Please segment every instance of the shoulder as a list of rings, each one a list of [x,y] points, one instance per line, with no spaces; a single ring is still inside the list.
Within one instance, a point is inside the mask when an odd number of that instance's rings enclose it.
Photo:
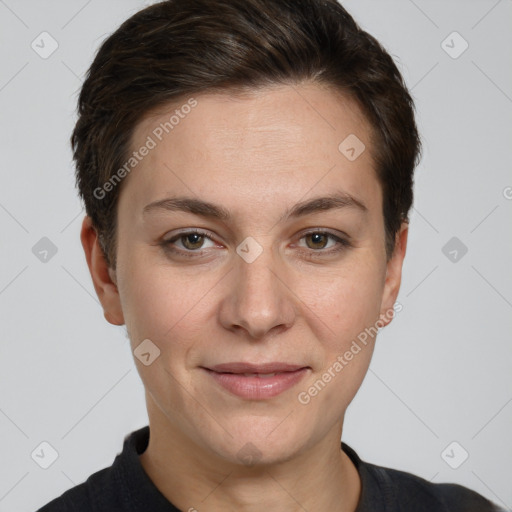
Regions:
[[[115,512],[123,510],[132,510],[134,506],[139,506],[145,501],[141,496],[151,496],[157,492],[140,464],[139,455],[147,447],[149,436],[149,427],[145,426],[124,436],[122,449],[117,455],[111,466],[102,469],[90,475],[86,481],[68,490],[41,508],[36,512]]]
[[[362,487],[360,502],[356,512],[433,512],[505,512],[493,503],[478,493],[464,486],[453,483],[434,483],[414,474],[399,470],[373,464],[362,460],[352,448],[342,442],[342,448],[352,460],[360,475]]]
[[[499,512],[501,509],[477,492],[459,484],[451,483],[434,483],[411,473],[394,469],[366,463],[369,471],[375,474],[377,478],[384,482],[394,490],[396,503],[400,505],[400,510],[419,512],[435,510],[441,512]]]
[[[89,476],[86,481],[68,490],[42,507],[36,512],[90,512],[98,510],[105,510],[106,506],[114,507],[119,504],[114,503],[115,498],[111,491],[113,487],[113,481],[115,477],[112,466],[98,471]],[[110,509],[114,511],[115,507]]]

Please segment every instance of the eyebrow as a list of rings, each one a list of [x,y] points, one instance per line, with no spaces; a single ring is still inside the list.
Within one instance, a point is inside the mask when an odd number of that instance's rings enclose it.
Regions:
[[[363,213],[367,212],[368,208],[361,200],[356,198],[347,192],[340,191],[331,195],[315,198],[297,203],[292,207],[287,209],[278,222],[280,222],[305,216],[328,210],[348,208],[355,209]],[[162,211],[181,211],[191,213],[202,217],[226,221],[231,220],[232,216],[230,212],[222,206],[194,198],[185,196],[179,197],[167,198],[150,203],[143,208],[143,216],[151,212]]]

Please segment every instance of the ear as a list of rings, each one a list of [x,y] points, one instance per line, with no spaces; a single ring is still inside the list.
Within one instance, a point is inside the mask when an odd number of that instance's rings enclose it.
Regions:
[[[392,255],[386,266],[386,276],[381,304],[379,324],[383,327],[390,323],[394,315],[390,313],[393,309],[400,288],[403,263],[406,251],[408,234],[408,223],[404,221],[401,225],[400,229],[395,238],[395,247]]]
[[[107,321],[114,325],[123,325],[124,321],[119,294],[117,286],[115,270],[108,267],[103,251],[100,245],[96,230],[93,226],[91,218],[87,215],[83,221],[80,237],[95,290],[104,310],[104,316]]]

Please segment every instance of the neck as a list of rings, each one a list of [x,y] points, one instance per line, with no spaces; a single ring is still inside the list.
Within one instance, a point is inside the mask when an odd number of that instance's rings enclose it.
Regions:
[[[231,510],[250,512],[266,510],[291,512],[309,510],[330,510],[340,512],[355,512],[361,491],[361,484],[357,470],[348,456],[341,449],[340,443],[342,426],[337,426],[317,443],[295,454],[287,460],[271,464],[257,464],[250,466],[232,463],[210,451],[201,449],[196,443],[164,418],[150,415],[150,437],[148,447],[140,457],[141,464],[150,478],[162,494],[179,509],[190,512],[205,510],[212,512]]]

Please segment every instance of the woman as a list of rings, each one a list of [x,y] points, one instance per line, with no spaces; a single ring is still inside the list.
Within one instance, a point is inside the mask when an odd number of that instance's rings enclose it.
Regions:
[[[373,37],[361,30],[347,12],[334,0],[169,0],[147,8],[131,17],[103,43],[90,69],[79,98],[79,117],[72,137],[78,187],[86,207],[81,238],[93,282],[108,322],[126,326],[139,373],[145,386],[149,426],[130,434],[114,463],[39,510],[44,512],[89,510],[114,511],[230,510],[247,511],[490,511],[498,509],[478,493],[455,484],[433,484],[414,475],[365,463],[341,440],[345,411],[360,387],[369,366],[378,330],[388,324],[395,314],[408,233],[408,215],[412,202],[413,172],[421,152],[412,100],[392,59]]]

